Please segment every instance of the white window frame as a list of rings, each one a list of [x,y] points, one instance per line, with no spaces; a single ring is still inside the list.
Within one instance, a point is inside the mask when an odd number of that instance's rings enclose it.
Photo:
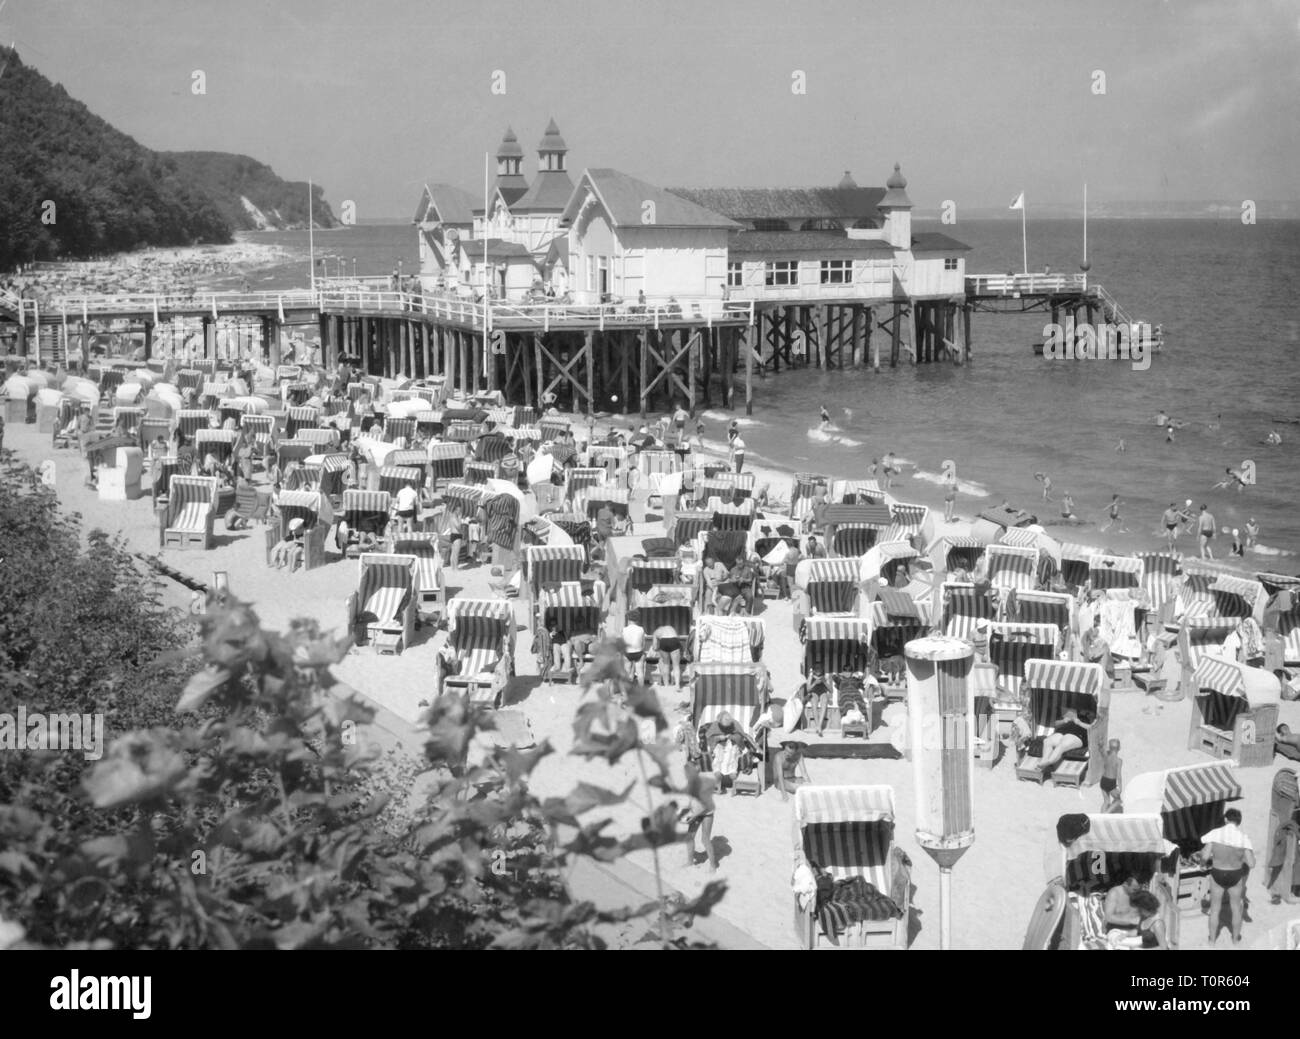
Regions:
[[[820,284],[851,284],[853,280],[853,261],[849,259],[820,260]]]
[[[799,260],[770,260],[764,262],[764,283],[766,287],[780,287],[797,286],[799,282]]]
[[[743,262],[733,261],[728,261],[727,266],[725,285],[729,288],[738,288],[743,287],[744,266]]]
[[[944,257],[944,271],[949,272],[955,272],[959,270],[959,258],[953,257]]]

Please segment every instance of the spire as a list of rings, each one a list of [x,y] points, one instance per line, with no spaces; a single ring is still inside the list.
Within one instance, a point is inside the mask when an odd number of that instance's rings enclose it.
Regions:
[[[539,161],[539,171],[563,171],[565,167],[565,155],[568,151],[567,146],[553,117],[547,125],[544,135],[538,145]]]
[[[878,204],[878,208],[884,209],[888,207],[899,208],[912,208],[912,203],[906,192],[907,180],[901,173],[900,165],[895,163],[893,174],[889,177],[886,183],[887,190],[884,196]]]
[[[497,159],[510,158],[523,158],[524,153],[512,128],[508,127],[498,148]]]
[[[853,189],[858,187],[849,170],[846,170],[838,185],[838,189]]]
[[[522,174],[521,169],[524,153],[512,128],[508,127],[497,150],[497,173],[496,186],[502,193],[508,206],[526,192],[528,185]]]

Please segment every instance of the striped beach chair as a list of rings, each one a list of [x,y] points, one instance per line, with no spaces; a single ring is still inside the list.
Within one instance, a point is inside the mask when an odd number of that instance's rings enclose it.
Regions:
[[[417,428],[415,417],[404,417],[386,416],[383,426],[383,441],[390,443],[395,443],[400,439],[409,444],[413,441]]]
[[[973,641],[979,621],[993,621],[996,612],[990,597],[985,593],[979,592],[971,582],[946,582],[941,586],[940,599],[942,634],[963,639],[969,642]]]
[[[693,510],[675,512],[671,536],[678,547],[694,542],[700,533],[708,531],[712,523],[713,514],[709,512]]]
[[[535,628],[547,628],[553,620],[559,630],[569,637],[576,635],[600,636],[605,613],[600,605],[604,597],[604,588],[593,586],[585,590],[582,581],[567,581],[542,588],[536,604]],[[582,662],[574,660],[577,667]]]
[[[416,578],[417,560],[414,556],[383,553],[362,553],[358,558],[357,590],[348,597],[346,604],[347,624],[358,644],[369,641],[378,654],[397,655],[412,644],[415,630],[416,608]]]
[[[1032,590],[1015,593],[1002,600],[999,619],[1011,623],[1052,625],[1057,628],[1066,644],[1061,648],[1067,648],[1071,637],[1076,608],[1074,598],[1067,593]]]
[[[124,432],[132,435],[138,433],[145,416],[145,408],[133,406],[115,406],[112,410],[113,423],[115,427],[120,425]]]
[[[472,519],[485,500],[486,496],[485,488],[481,484],[463,483],[449,483],[443,488],[442,499],[447,507],[456,509],[461,515]]]
[[[394,539],[393,550],[395,554],[412,556],[417,560],[416,575],[416,592],[417,612],[420,619],[441,617],[445,611],[446,601],[445,578],[435,535]]]
[[[879,576],[886,587],[895,587],[900,569],[910,570],[915,560],[919,559],[920,553],[907,542],[896,541],[884,543],[877,546],[880,562]]]
[[[696,625],[693,640],[693,658],[697,663],[714,664],[748,664],[761,660],[765,639],[765,625],[762,618],[738,616],[703,616]]]
[[[157,460],[153,467],[152,478],[152,495],[156,502],[160,499],[168,496],[170,481],[177,475],[189,475],[189,466],[188,462],[184,464],[174,456],[166,456]]]
[[[588,466],[605,470],[605,481],[612,483],[622,482],[625,487],[627,483],[627,467],[628,451],[625,447],[610,445],[592,445],[588,450]]]
[[[378,490],[389,494],[395,497],[399,490],[412,482],[418,489],[422,483],[422,471],[417,468],[401,466],[387,465],[378,469]]]
[[[681,562],[675,556],[642,559],[634,558],[628,561],[625,585],[626,601],[631,602],[635,593],[644,591],[655,585],[674,585],[680,580]]]
[[[385,460],[387,466],[414,469],[419,470],[420,476],[417,486],[421,488],[426,486],[428,475],[432,466],[425,451],[412,449],[393,450]]]
[[[391,510],[391,497],[387,492],[348,489],[343,492],[339,521],[336,530],[336,546],[341,553],[355,555],[359,553],[359,545],[363,534],[373,536],[376,540],[384,538],[389,523]]]
[[[187,390],[194,390],[196,394],[202,389],[205,381],[205,372],[191,368],[178,370],[175,376],[175,383],[178,389],[182,394]]]
[[[1019,701],[1026,662],[1034,658],[1055,660],[1060,638],[1060,628],[1053,624],[994,621],[990,623],[988,650],[989,661],[997,668],[999,685],[1008,694],[1004,700]]]
[[[605,470],[601,468],[579,467],[568,468],[565,474],[564,500],[573,503],[580,492],[587,488],[597,487],[605,482]]]
[[[299,426],[296,431],[295,439],[313,444],[318,454],[334,448],[339,445],[340,438],[339,431],[331,427],[319,427]]]
[[[295,438],[299,429],[304,428],[314,428],[319,425],[320,415],[319,409],[313,406],[292,406],[287,409],[285,421],[284,434],[287,438]]]
[[[208,380],[203,383],[197,397],[204,408],[218,408],[221,401],[232,394],[232,389],[228,383]]]
[[[539,601],[541,589],[543,585],[578,581],[586,564],[586,551],[580,544],[557,546],[542,546],[530,545],[525,548],[524,569],[531,596],[535,603]]]
[[[167,510],[164,529],[163,544],[165,548],[196,548],[207,549],[212,546],[219,483],[216,478],[175,475],[169,481]]]
[[[835,480],[830,483],[828,501],[837,504],[882,504],[884,500],[884,493],[876,480]]]
[[[466,461],[464,468],[464,480],[469,483],[479,485],[485,484],[487,480],[497,478],[498,470],[497,464],[477,461]]]
[[[286,407],[303,406],[311,396],[311,386],[305,381],[287,381],[280,383],[281,398]]]
[[[805,620],[802,633],[803,648],[800,673],[807,677],[813,667],[820,667],[829,681],[831,696],[825,723],[832,730],[841,730],[841,714],[838,676],[843,673],[870,672],[873,626],[872,621],[866,618],[813,616]],[[815,706],[810,702],[804,705],[805,726],[811,729],[816,723]]]
[[[439,654],[435,683],[438,695],[452,692],[467,696],[470,704],[480,708],[501,707],[510,677],[514,674],[512,649],[515,629],[515,618],[511,603],[501,599],[470,599],[454,597],[447,603],[448,635],[443,652]]]
[[[1140,586],[1149,601],[1151,610],[1156,613],[1160,612],[1167,602],[1175,601],[1178,590],[1182,582],[1182,569],[1180,557],[1167,552],[1149,552],[1136,555],[1142,566]]]
[[[482,426],[478,422],[466,420],[448,420],[444,412],[444,436],[447,441],[458,442],[469,444],[476,440],[482,433]]]
[[[1177,880],[1175,847],[1164,839],[1160,815],[1124,813],[1061,817],[1056,826],[1057,835],[1070,830],[1078,835],[1063,845],[1057,875],[1049,882],[1027,930],[1023,949],[1069,951],[1092,948],[1105,949],[1103,905],[1106,891],[1133,874],[1152,876],[1148,888],[1161,904],[1168,945],[1176,949],[1180,930],[1175,891]]]
[[[251,437],[255,448],[260,452],[265,451],[266,447],[271,443],[274,430],[274,419],[271,415],[259,414],[246,411],[240,420],[240,426],[245,435]]]
[[[1283,663],[1289,667],[1300,667],[1300,598],[1294,598],[1289,609],[1277,611],[1277,630],[1283,641]]]
[[[711,524],[719,529],[730,531],[749,531],[755,516],[755,501],[750,497],[739,502],[713,497],[708,500],[704,511],[710,512],[713,517]]]
[[[538,421],[542,443],[555,441],[565,434],[571,432],[571,423],[545,418]]]
[[[695,602],[691,587],[679,584],[659,584],[634,593],[629,602],[639,613],[640,624],[650,635],[661,628],[668,628],[677,633],[678,638],[689,641],[693,637],[696,615]]]
[[[309,457],[317,453],[316,445],[306,440],[290,439],[283,439],[276,446],[276,462],[282,472],[292,462],[303,463]]]
[[[228,420],[233,419],[237,425],[241,425],[243,417],[247,414],[259,414],[266,409],[266,401],[262,398],[257,398],[245,396],[225,397],[217,403],[220,417],[223,424]]]
[[[1204,655],[1197,664],[1192,679],[1194,694],[1188,745],[1189,749],[1200,750],[1216,758],[1229,758],[1241,767],[1270,766],[1274,756],[1274,736],[1278,721],[1282,685],[1271,672],[1212,655]]]
[[[696,729],[704,759],[702,770],[713,770],[713,761],[706,745],[705,732],[707,727],[723,713],[729,714],[746,741],[740,755],[739,771],[735,779],[735,792],[761,794],[765,787],[765,729],[755,729],[765,693],[766,670],[757,664],[696,664],[691,682],[691,723]]]
[[[792,520],[802,523],[810,522],[812,515],[812,500],[819,488],[828,489],[830,485],[829,477],[821,474],[796,473],[792,481],[790,496],[790,515]]]
[[[585,517],[572,513],[555,513],[546,515],[548,520],[567,534],[570,538],[573,544],[582,548],[585,554],[589,554],[592,546],[592,525]]]
[[[220,465],[229,465],[233,456],[234,447],[239,437],[238,431],[234,430],[204,428],[197,431],[194,437],[194,445],[195,451],[200,460],[205,460],[208,455],[212,455]]]
[[[176,414],[176,427],[183,435],[192,439],[197,431],[209,428],[210,424],[211,413],[205,409],[181,409]]]
[[[510,552],[517,551],[520,541],[519,500],[509,493],[489,494],[484,497],[483,506],[486,518],[486,527],[483,533],[483,540],[488,544],[493,545]]]
[[[1031,590],[1035,586],[1039,552],[1037,548],[999,544],[989,545],[986,551],[986,557],[989,562],[989,582],[1004,592],[1010,589]]]
[[[432,480],[432,490],[436,490],[439,480],[453,480],[458,481],[464,479],[466,460],[468,451],[465,443],[431,443],[428,447],[427,452]]]
[[[1132,556],[1115,556],[1095,554],[1089,558],[1089,585],[1094,590],[1106,591],[1119,590],[1135,590],[1140,587],[1142,572],[1142,560]]]
[[[643,450],[637,456],[637,467],[642,478],[648,481],[652,476],[674,473],[681,471],[681,460],[678,454],[672,451],[650,450]]]
[[[1229,574],[1220,574],[1210,585],[1213,607],[1212,616],[1237,619],[1251,617],[1258,623],[1262,623],[1268,596],[1264,586],[1258,581]]]
[[[292,365],[282,364],[277,366],[275,373],[275,381],[278,383],[298,381],[302,375],[302,368],[297,365]]]
[[[1175,601],[1175,618],[1209,616],[1215,614],[1215,598],[1210,588],[1220,575],[1233,575],[1233,571],[1223,564],[1197,559],[1184,559],[1182,563],[1183,581]]]
[[[1289,592],[1300,595],[1300,576],[1291,576],[1268,572],[1257,572],[1253,575],[1255,580],[1263,584],[1267,593],[1271,596],[1283,591]]]
[[[852,613],[856,609],[859,591],[859,560],[847,558],[836,559],[819,558],[801,560],[796,567],[795,583],[807,593],[811,609],[810,615]]]
[[[923,534],[929,513],[927,506],[895,502],[890,505],[891,522],[879,539],[881,542],[906,541],[919,534]]]
[[[870,616],[872,624],[871,645],[880,658],[888,658],[902,655],[907,642],[925,635],[932,628],[930,602],[912,600],[905,592],[886,588],[870,605]]]
[[[1065,542],[1061,542],[1061,579],[1071,591],[1077,594],[1087,583],[1089,574],[1089,561],[1096,552],[1091,547]]]
[[[1088,747],[1067,753],[1049,775],[1054,786],[1080,787],[1086,779],[1093,786],[1101,777],[1098,769],[1089,777],[1089,763],[1092,756],[1102,754],[1106,745],[1110,694],[1104,670],[1098,663],[1065,662],[1048,659],[1027,659],[1024,664],[1024,685],[1028,690],[1025,718],[1035,737],[1045,737],[1051,733],[1068,708],[1074,709],[1083,718],[1095,718],[1088,732]],[[1046,778],[1040,766],[1041,758],[1024,752],[1016,767],[1017,777],[1040,783]]]
[[[833,881],[860,881],[872,889],[849,890],[841,899],[810,903],[810,897],[795,893],[795,924],[799,946],[807,951],[821,947],[907,949],[911,910],[911,876],[909,860],[895,842],[895,810],[892,786],[884,785],[847,785],[843,786],[802,786],[795,791],[793,806],[793,836],[796,879],[806,870],[813,875],[828,874]]]
[[[303,519],[303,570],[315,569],[326,562],[325,550],[326,540],[333,521],[333,510],[328,498],[316,489],[281,490],[276,505],[278,520],[269,524],[266,530],[266,563],[270,565],[274,546],[288,535],[291,522],[295,519]]]

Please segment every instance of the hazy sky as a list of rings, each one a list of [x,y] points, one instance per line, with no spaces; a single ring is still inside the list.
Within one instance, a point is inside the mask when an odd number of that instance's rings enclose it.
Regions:
[[[290,179],[316,178],[333,204],[354,198],[359,216],[410,216],[424,181],[445,180],[481,192],[484,155],[512,123],[526,152],[525,173],[536,171],[535,145],[552,114],[570,146],[569,167],[611,166],[664,186],[833,184],[849,168],[861,185],[880,184],[900,161],[916,205],[1005,206],[1023,188],[1030,202],[1077,200],[1083,180],[1096,200],[1295,199],[1300,189],[1300,0],[1135,0],[964,2],[845,0],[517,0],[470,3],[422,0],[9,0],[0,13],[0,39],[108,121],[154,149],[218,149],[250,154]],[[190,92],[195,69],[206,73],[206,96]],[[491,93],[494,69],[505,72],[505,95]],[[806,75],[806,94],[791,91],[796,69]],[[1094,69],[1105,73],[1105,94],[1094,94]]]

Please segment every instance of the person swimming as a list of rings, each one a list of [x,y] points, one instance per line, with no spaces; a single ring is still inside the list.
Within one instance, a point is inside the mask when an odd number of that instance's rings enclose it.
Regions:
[[[1034,472],[1034,479],[1042,484],[1042,497],[1044,501],[1051,501],[1050,492],[1052,485],[1051,478],[1042,472]]]
[[[1264,443],[1270,446],[1276,446],[1281,444],[1282,438],[1280,434],[1275,430],[1271,430],[1265,439]]]
[[[1074,513],[1074,503],[1072,497],[1068,491],[1064,491],[1062,497],[1060,507],[1062,520],[1073,520],[1077,519]]]
[[[1166,428],[1166,443],[1173,443],[1175,439],[1174,434],[1174,426],[1169,424]]]
[[[827,429],[831,423],[831,416],[824,404],[820,409],[820,428],[823,430]]]

